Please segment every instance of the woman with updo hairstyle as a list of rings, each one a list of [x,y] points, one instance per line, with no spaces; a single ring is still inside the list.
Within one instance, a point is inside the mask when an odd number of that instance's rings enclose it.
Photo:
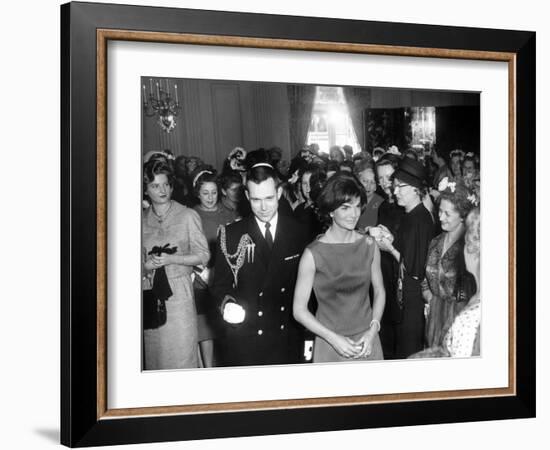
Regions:
[[[421,162],[405,157],[400,160],[399,166],[393,175],[393,191],[398,205],[404,207],[405,213],[401,219],[396,234],[392,233],[387,227],[379,226],[382,231],[375,236],[381,250],[388,252],[394,259],[397,264],[397,272],[395,276],[397,280],[396,294],[397,312],[395,331],[395,358],[406,358],[424,348],[424,333],[425,329],[424,302],[422,295],[421,282],[424,278],[426,261],[429,245],[434,235],[434,226],[431,215],[423,204],[422,200],[426,193],[425,170]]]
[[[193,266],[207,263],[210,255],[199,215],[194,211],[172,200],[174,184],[174,176],[171,168],[163,162],[154,160],[144,164],[143,177],[144,196],[150,201],[150,205],[142,214],[142,268],[143,290],[152,291],[157,306],[162,304],[166,314],[165,322],[152,325],[145,325],[148,320],[144,317],[144,370],[178,369],[198,367],[197,352],[197,318],[193,295],[191,276],[193,272]]]
[[[445,177],[439,184],[439,216],[442,232],[432,240],[429,247],[426,265],[426,280],[422,286],[423,296],[427,304],[428,313],[426,323],[426,345],[430,347],[441,345],[444,337],[456,316],[464,307],[474,292],[475,286],[473,277],[466,271],[463,254],[464,244],[465,219],[468,214],[476,205],[477,200],[471,191],[467,189],[461,178],[452,181]]]
[[[236,210],[227,208],[220,200],[220,190],[219,179],[215,171],[212,167],[208,166],[200,169],[195,176],[193,183],[193,190],[198,203],[194,208],[201,218],[205,235],[209,244],[213,250],[216,243],[217,235],[220,226],[229,224],[235,221],[238,216]],[[213,265],[210,259],[209,266]]]
[[[457,357],[480,356],[481,307],[480,298],[480,212],[478,206],[470,211],[465,220],[465,229],[463,254],[466,268],[475,280],[475,291],[468,302],[455,318],[440,344],[426,349],[413,355],[412,358]]]
[[[384,359],[378,334],[385,300],[378,247],[373,239],[357,232],[355,228],[365,201],[365,193],[353,175],[339,174],[329,179],[318,196],[317,201],[320,212],[330,225],[325,233],[321,235],[305,249],[300,262],[294,296],[293,311],[295,319],[316,336],[313,351],[313,362],[330,362]],[[313,288],[318,305],[315,315],[310,312],[307,305]],[[373,294],[372,308],[368,292],[372,282]]]

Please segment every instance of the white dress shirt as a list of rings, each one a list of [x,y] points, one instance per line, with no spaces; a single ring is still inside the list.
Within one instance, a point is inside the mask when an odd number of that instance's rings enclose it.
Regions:
[[[278,219],[278,213],[276,213],[273,218],[269,221],[270,225],[270,231],[274,242],[275,241]],[[255,218],[255,219],[264,238],[265,238],[266,230],[266,226],[265,228],[266,223],[261,221],[256,217]]]

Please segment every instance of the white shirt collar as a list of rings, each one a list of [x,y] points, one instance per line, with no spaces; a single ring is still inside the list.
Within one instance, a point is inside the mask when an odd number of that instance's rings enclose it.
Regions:
[[[270,230],[274,241],[275,239],[278,221],[278,211],[270,221],[269,220],[270,226]],[[255,215],[254,217],[263,236],[265,238],[266,227],[265,226],[265,222],[260,221]]]

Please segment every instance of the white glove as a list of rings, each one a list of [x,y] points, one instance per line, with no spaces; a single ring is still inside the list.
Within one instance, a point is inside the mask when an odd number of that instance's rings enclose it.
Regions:
[[[239,324],[243,322],[245,318],[246,312],[239,304],[233,302],[229,302],[225,304],[223,312],[223,318],[227,323],[234,324]]]

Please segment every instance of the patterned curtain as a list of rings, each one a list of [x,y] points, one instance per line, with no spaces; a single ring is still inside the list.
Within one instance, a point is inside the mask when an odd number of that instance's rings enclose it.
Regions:
[[[370,108],[371,102],[371,93],[370,89],[357,87],[343,87],[344,96],[348,107],[348,110],[352,123],[359,144],[365,152],[367,149],[367,143],[366,141],[367,137],[365,131],[365,118],[364,113]]]
[[[291,145],[290,154],[294,155],[307,144],[307,135],[311,120],[312,113],[316,90],[316,86],[306,85],[288,85],[287,90],[290,108],[290,139]]]

